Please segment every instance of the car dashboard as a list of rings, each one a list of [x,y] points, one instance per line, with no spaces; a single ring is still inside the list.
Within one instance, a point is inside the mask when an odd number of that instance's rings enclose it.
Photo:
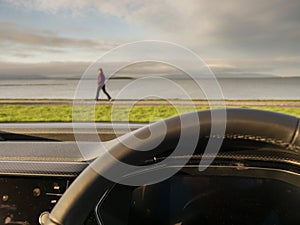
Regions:
[[[85,152],[90,152],[89,159],[84,158],[82,154],[77,147],[72,129],[72,124],[62,124],[58,123],[46,124],[40,123],[26,124],[1,124],[0,129],[0,216],[0,225],[36,225],[43,224],[44,216],[51,211],[63,194],[80,173],[88,166],[92,159],[98,157],[92,142],[91,147]],[[116,137],[116,134],[111,134],[111,128],[106,126],[102,126],[98,128],[99,133],[105,133],[100,137],[106,141]],[[95,213],[91,211],[91,216],[87,219],[85,224],[90,225],[97,224]],[[120,129],[115,132],[119,135],[124,134],[124,129]],[[143,125],[134,125],[131,129],[136,129]],[[85,131],[86,136],[90,136],[90,131]]]
[[[282,142],[278,143],[266,141],[259,138],[255,140],[251,138],[240,140],[238,136],[228,136],[223,141],[221,149],[207,169],[203,171],[199,170],[201,160],[208,161],[213,156],[202,154],[203,148],[207,143],[207,138],[199,139],[197,147],[192,155],[180,155],[170,156],[174,149],[166,145],[163,152],[143,161],[143,165],[151,165],[162,161],[166,158],[170,158],[172,163],[153,170],[147,170],[129,175],[128,179],[139,176],[151,177],[168,170],[176,170],[173,176],[159,183],[136,186],[116,183],[97,199],[97,204],[93,205],[89,215],[85,221],[85,225],[105,224],[122,225],[152,224],[163,225],[188,225],[203,224],[207,225],[218,224],[230,225],[247,224],[276,224],[299,225],[300,216],[298,212],[300,208],[300,156],[296,145],[292,148],[284,146]],[[23,130],[21,134],[9,135],[9,130],[3,130],[0,155],[0,225],[45,225],[49,214],[69,187],[82,173],[93,162],[101,155],[97,142],[85,142],[85,149],[79,149],[78,144],[65,135],[59,135],[56,128],[56,139],[49,139],[50,135],[32,135],[32,128]],[[112,140],[105,142],[107,146],[115,146],[116,136],[110,136]],[[138,129],[141,125],[135,125],[131,130]],[[124,134],[124,130],[119,130],[118,135]],[[294,136],[298,138],[297,131]],[[30,129],[30,134],[25,132]]]
[[[74,179],[74,177],[46,176],[33,176],[27,175],[23,176],[1,175],[0,181],[1,191],[1,195],[0,216],[1,220],[0,224],[38,224],[42,217],[43,213],[50,212],[59,199]]]

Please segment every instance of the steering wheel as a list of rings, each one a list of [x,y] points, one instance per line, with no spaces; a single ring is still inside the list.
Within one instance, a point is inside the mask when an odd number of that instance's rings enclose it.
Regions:
[[[244,109],[226,109],[226,130],[224,134],[220,134],[225,140],[231,137],[238,137],[239,142],[245,140],[245,145],[250,143],[246,140],[274,145],[294,152],[300,150],[300,131],[299,118],[287,115],[267,111]],[[81,173],[64,194],[52,210],[46,223],[48,225],[66,225],[83,224],[86,219],[93,208],[98,202],[100,197],[116,183],[100,175],[112,169],[116,166],[114,161],[108,160],[104,157],[99,157]],[[151,145],[155,138],[164,136],[163,140],[154,150],[141,153],[130,148],[120,142],[116,144],[109,149],[109,153],[120,161],[135,165],[145,160],[150,159],[158,154],[162,154],[171,148],[175,148],[181,133],[188,135],[192,135],[193,128],[200,127],[199,140],[208,139],[211,135],[211,131],[212,119],[211,115],[212,111],[206,111],[194,112],[182,115],[186,118],[197,116],[198,122],[193,121],[188,124],[184,124],[184,127],[180,126],[182,117],[178,116],[170,118],[166,120],[151,124],[126,135],[124,140],[139,149],[141,143],[136,141],[136,137],[146,140],[141,145]],[[149,139],[149,130],[159,127],[162,123],[166,124],[166,133],[157,131],[155,137]],[[221,124],[225,121],[213,121],[217,123]],[[216,111],[225,109],[215,109]],[[98,171],[95,171],[95,166]]]

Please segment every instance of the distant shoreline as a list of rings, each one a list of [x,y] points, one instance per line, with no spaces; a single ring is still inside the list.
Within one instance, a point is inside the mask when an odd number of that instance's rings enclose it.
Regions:
[[[49,80],[49,81],[53,80],[57,81],[62,80],[67,80],[80,81],[82,77],[67,77],[61,76],[63,77],[39,76],[25,76],[1,76],[0,74],[0,80],[3,81],[16,81],[20,80],[24,81],[37,80]],[[225,76],[207,77],[203,76],[205,77],[198,77],[196,78],[201,80],[212,79],[221,79],[219,80],[226,79],[278,79],[300,79],[300,76],[269,76],[257,77],[253,76],[253,77],[249,76],[239,77],[229,76]],[[125,76],[121,77],[123,76],[116,77],[118,76],[113,76],[108,78],[110,79],[108,80],[133,80],[141,78],[143,78],[143,76]],[[192,78],[187,78],[187,76],[175,76],[173,77],[169,75],[165,76],[166,75],[157,75],[158,79],[160,77],[165,77],[166,79],[175,80],[189,80]],[[91,77],[89,78],[85,77],[84,80],[95,80],[96,78]]]

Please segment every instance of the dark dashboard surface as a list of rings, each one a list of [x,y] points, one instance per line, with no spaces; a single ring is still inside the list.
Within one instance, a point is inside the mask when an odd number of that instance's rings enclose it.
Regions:
[[[36,225],[40,224],[40,216],[45,212],[50,212],[67,188],[75,179],[87,166],[90,159],[96,158],[99,154],[99,148],[96,142],[86,142],[87,148],[80,151],[74,139],[73,128],[71,123],[29,123],[5,124],[1,123],[0,128],[0,225],[8,224],[12,225],[16,224],[21,225]],[[109,122],[96,125],[97,131],[105,134],[102,138],[110,145],[109,141],[119,135],[123,135],[128,125],[120,123],[112,130],[112,126]],[[84,135],[89,136],[91,132],[88,124],[84,123],[78,125],[84,130]],[[93,225],[97,223],[94,215],[91,211],[91,215],[87,220],[85,224]],[[133,130],[143,126],[145,124],[131,124],[129,129]],[[89,155],[89,159],[86,158],[82,155]]]
[[[300,188],[287,183],[269,179],[263,179],[239,177],[204,176],[200,177],[182,176],[176,176],[168,180],[157,184],[139,187],[134,190],[132,194],[129,222],[130,225],[137,225],[141,224],[148,225],[171,225],[175,224],[186,225],[194,225],[198,224],[213,225],[217,224],[228,225],[238,225],[242,224],[247,225],[282,224],[297,225],[300,220],[299,210],[300,208]]]
[[[39,224],[39,216],[44,212],[50,212],[59,199],[74,179],[74,177],[60,177],[22,176],[0,176],[0,194],[1,198],[0,205],[0,225],[8,224],[33,225]]]

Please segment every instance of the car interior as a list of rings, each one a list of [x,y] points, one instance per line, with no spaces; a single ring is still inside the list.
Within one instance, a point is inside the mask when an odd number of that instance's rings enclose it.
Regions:
[[[103,145],[88,141],[88,133],[85,137],[87,141],[80,150],[77,142],[73,140],[64,140],[60,136],[61,130],[54,128],[51,135],[43,135],[43,127],[26,135],[0,128],[0,185],[1,189],[0,212],[0,225],[45,225],[96,225],[136,225],[140,224],[175,225],[201,224],[205,225],[276,224],[298,225],[300,220],[299,210],[300,206],[300,127],[299,118],[279,113],[250,109],[227,108],[229,109],[216,109],[187,113],[149,124],[132,126],[132,132],[124,133],[121,129],[113,140],[105,140]],[[224,133],[213,130],[212,125],[218,128],[225,125]],[[220,112],[226,113],[226,120],[218,116],[213,118],[211,114],[219,115]],[[135,149],[142,149],[151,146],[148,151],[139,151]],[[220,143],[219,149],[212,143]],[[73,130],[70,125],[64,129]],[[156,135],[148,135],[154,130]],[[122,167],[123,163],[131,167]],[[152,145],[160,140],[159,145]],[[196,122],[189,118],[197,118]]]

